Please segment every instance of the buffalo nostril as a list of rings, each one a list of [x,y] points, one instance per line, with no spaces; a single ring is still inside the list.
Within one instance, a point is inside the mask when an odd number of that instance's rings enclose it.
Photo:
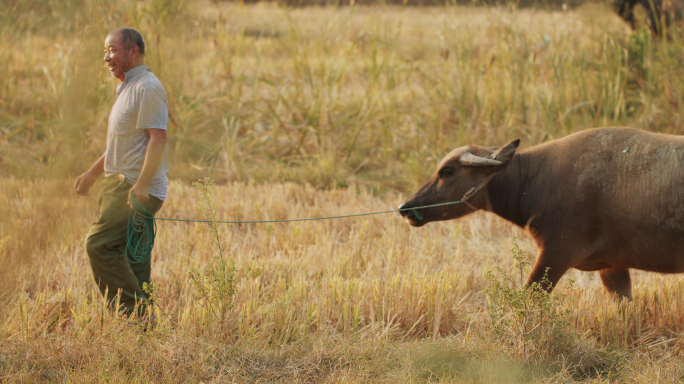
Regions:
[[[422,215],[418,212],[418,210],[413,207],[406,204],[402,204],[398,207],[400,215],[405,218],[413,220],[423,220],[423,219]]]

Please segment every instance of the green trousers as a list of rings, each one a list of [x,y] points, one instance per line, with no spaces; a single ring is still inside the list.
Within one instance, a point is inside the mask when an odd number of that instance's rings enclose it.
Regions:
[[[150,283],[151,260],[135,264],[128,261],[126,255],[126,242],[128,217],[130,208],[127,203],[129,191],[132,186],[124,181],[123,174],[104,179],[102,190],[98,197],[99,215],[91,227],[86,237],[85,246],[89,259],[95,281],[104,296],[106,292],[108,302],[112,305],[118,293],[121,292],[120,303],[123,311],[131,315],[137,303],[144,306],[139,306],[139,310],[143,309],[148,296],[142,291],[143,283]],[[154,215],[160,210],[164,202],[154,197],[150,196],[145,208]]]

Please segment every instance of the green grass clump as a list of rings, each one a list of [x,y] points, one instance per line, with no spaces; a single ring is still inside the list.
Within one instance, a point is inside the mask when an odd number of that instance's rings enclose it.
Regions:
[[[214,319],[221,332],[226,332],[226,320],[230,310],[235,306],[235,296],[237,292],[236,268],[224,257],[224,251],[219,230],[220,221],[217,216],[218,209],[220,205],[215,194],[215,185],[211,179],[205,178],[192,184],[200,190],[196,196],[198,202],[195,208],[204,214],[209,221],[208,226],[216,252],[217,253],[202,271],[192,269],[187,273],[196,290],[196,297],[201,305],[210,309]]]
[[[491,329],[502,344],[512,349],[514,353],[525,361],[535,359],[544,359],[564,354],[573,349],[578,336],[571,327],[571,312],[569,308],[564,308],[563,302],[566,296],[565,292],[557,292],[552,295],[550,291],[552,285],[546,272],[541,280],[528,285],[524,283],[530,271],[528,256],[519,247],[515,238],[511,251],[514,262],[514,276],[497,266],[498,276],[489,270],[487,277],[492,287],[486,290]]]

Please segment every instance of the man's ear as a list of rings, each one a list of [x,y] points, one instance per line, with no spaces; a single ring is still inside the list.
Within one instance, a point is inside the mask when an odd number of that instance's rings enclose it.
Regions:
[[[139,56],[139,47],[135,44],[133,44],[129,50],[130,55],[133,56]]]
[[[506,163],[511,160],[517,149],[520,143],[520,139],[516,139],[508,143],[500,149],[490,156],[494,159],[503,162],[501,163]]]

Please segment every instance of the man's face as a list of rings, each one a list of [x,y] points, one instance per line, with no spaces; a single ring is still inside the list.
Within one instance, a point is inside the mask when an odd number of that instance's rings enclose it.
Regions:
[[[130,69],[132,60],[132,54],[131,49],[127,50],[121,42],[120,35],[118,32],[113,34],[109,34],[106,39],[104,45],[104,51],[105,53],[104,60],[109,68],[111,76],[117,78],[122,82],[126,79],[124,73]]]

